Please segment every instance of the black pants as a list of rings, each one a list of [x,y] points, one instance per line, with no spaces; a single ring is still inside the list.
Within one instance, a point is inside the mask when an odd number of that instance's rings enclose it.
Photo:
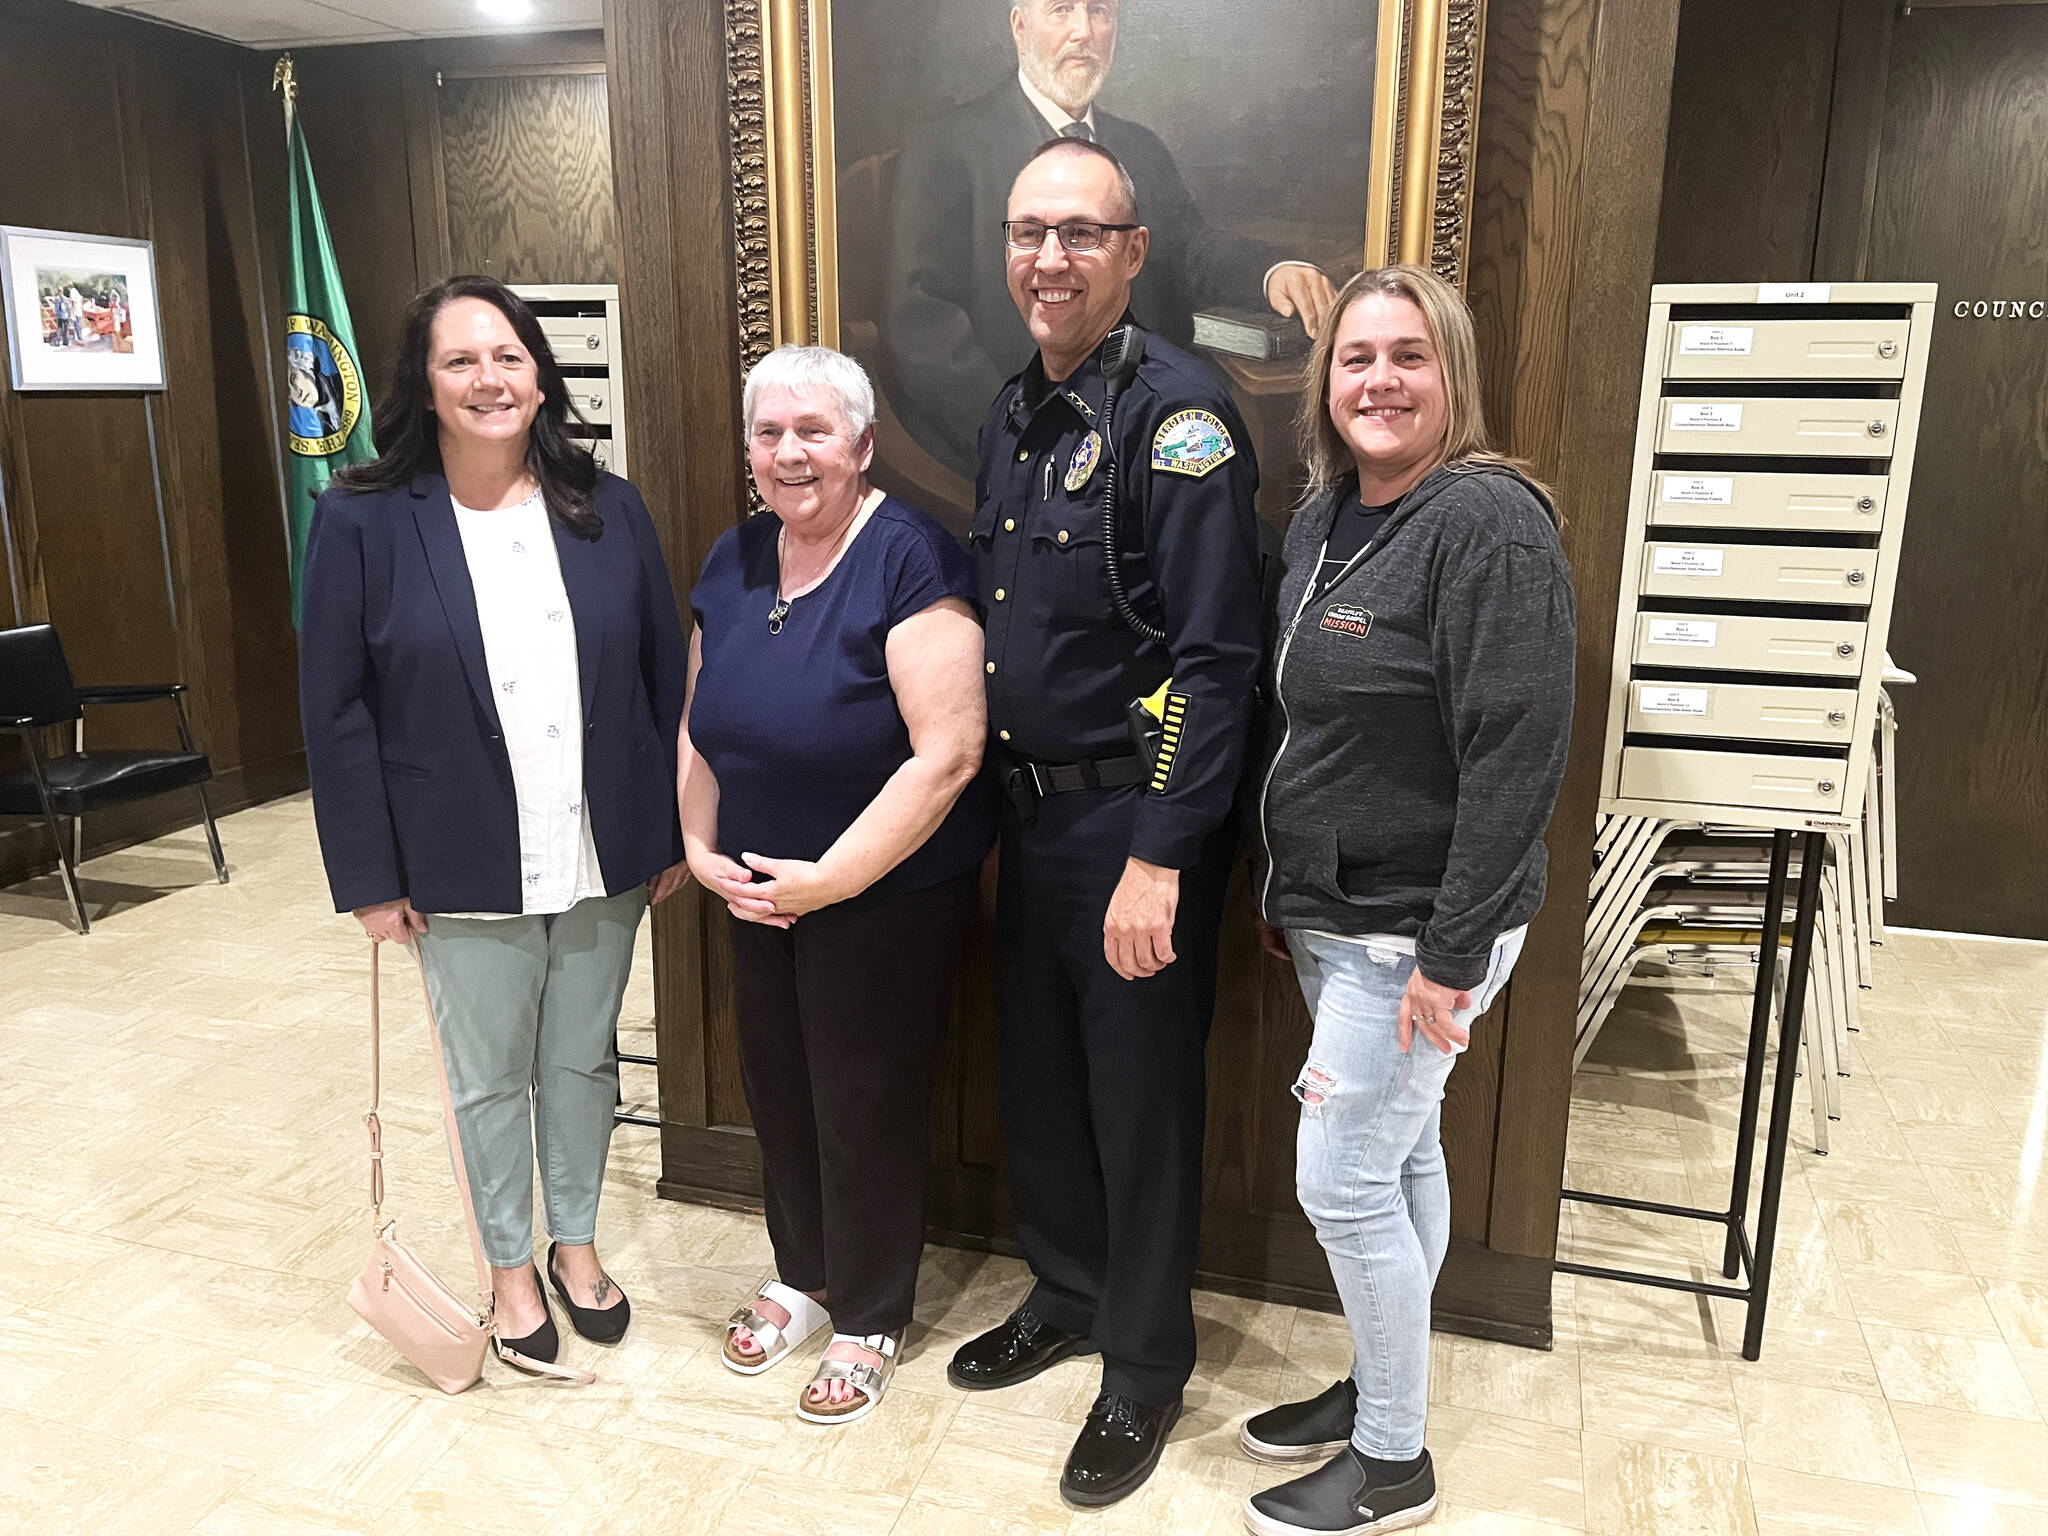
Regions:
[[[1158,1407],[1176,1403],[1195,1365],[1196,1341],[1191,1300],[1201,1203],[1206,1041],[1215,999],[1217,939],[1233,841],[1229,828],[1217,834],[1197,865],[1182,871],[1174,937],[1175,961],[1153,977],[1125,982],[1104,956],[1103,920],[1125,866],[1138,790],[1129,789],[1048,796],[1029,830],[1005,811],[997,929],[1001,1077],[1006,1148],[1020,1243],[1037,1280],[1029,1304],[1049,1325],[1091,1337],[1104,1355],[1103,1388]]]
[[[978,898],[978,869],[924,889],[821,909],[782,929],[732,919],[739,1045],[744,1084],[764,1162],[766,1218],[780,1281],[798,1290],[825,1292],[835,1331],[863,1336],[900,1331],[911,1322],[923,1233],[932,1081],[961,953]]]

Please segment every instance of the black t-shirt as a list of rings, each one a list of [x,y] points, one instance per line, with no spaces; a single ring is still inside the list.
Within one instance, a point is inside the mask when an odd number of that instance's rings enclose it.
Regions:
[[[1316,582],[1318,588],[1335,579],[1347,563],[1367,546],[1387,519],[1397,502],[1378,506],[1364,506],[1355,488],[1348,495],[1337,513],[1325,546]]]

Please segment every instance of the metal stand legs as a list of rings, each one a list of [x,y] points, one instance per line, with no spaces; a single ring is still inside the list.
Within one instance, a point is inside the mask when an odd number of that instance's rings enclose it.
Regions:
[[[1802,833],[1799,877],[1777,1051],[1777,1063],[1753,1247],[1746,1221],[1772,1009],[1772,982],[1782,938],[1783,913],[1793,832],[1774,831],[1729,1206],[1725,1211],[1713,1211],[1590,1192],[1564,1190],[1562,1199],[1722,1224],[1727,1231],[1721,1271],[1728,1280],[1746,1274],[1748,1285],[1727,1285],[1563,1261],[1554,1264],[1559,1271],[1741,1301],[1747,1306],[1743,1358],[1754,1361],[1760,1356],[1796,1078],[1825,847],[1825,833]]]

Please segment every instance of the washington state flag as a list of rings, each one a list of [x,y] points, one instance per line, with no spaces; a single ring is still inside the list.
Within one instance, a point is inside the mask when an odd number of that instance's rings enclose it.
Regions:
[[[284,93],[290,183],[289,200],[290,238],[285,276],[287,441],[291,456],[287,481],[287,514],[293,623],[300,621],[304,554],[316,498],[339,468],[376,457],[370,407],[364,391],[352,325],[315,180],[307,143],[296,110],[297,88],[289,53],[278,61],[275,83]]]

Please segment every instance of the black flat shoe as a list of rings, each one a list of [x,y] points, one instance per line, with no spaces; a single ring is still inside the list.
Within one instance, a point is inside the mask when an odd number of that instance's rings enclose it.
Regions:
[[[1246,1455],[1259,1462],[1278,1464],[1322,1461],[1349,1446],[1356,1412],[1357,1388],[1354,1380],[1348,1376],[1313,1398],[1277,1407],[1250,1417],[1240,1429],[1240,1444]]]
[[[1178,1402],[1167,1408],[1150,1407],[1118,1394],[1103,1392],[1098,1396],[1068,1458],[1060,1482],[1060,1491],[1069,1502],[1086,1507],[1099,1507],[1116,1502],[1143,1484],[1155,1469],[1168,1437],[1182,1410]]]
[[[576,1332],[585,1339],[602,1344],[616,1343],[627,1330],[630,1320],[630,1302],[621,1289],[617,1303],[602,1309],[583,1308],[574,1301],[555,1268],[555,1254],[558,1244],[551,1242],[548,1274]]]
[[[560,1346],[559,1334],[548,1305],[545,1285],[542,1281],[537,1265],[534,1269],[535,1282],[545,1319],[539,1328],[521,1338],[500,1337],[499,1342],[502,1348],[539,1362],[552,1364],[556,1361]]]
[[[957,1350],[947,1368],[948,1381],[964,1390],[991,1390],[1019,1384],[1070,1357],[1096,1353],[1094,1344],[1087,1338],[1058,1331],[1036,1316],[1027,1306],[1020,1306],[1003,1324],[972,1339]]]
[[[1391,1481],[1348,1446],[1324,1467],[1251,1497],[1243,1508],[1246,1527],[1257,1536],[1371,1536],[1424,1524],[1438,1507],[1432,1461],[1425,1450],[1415,1469],[1399,1481]]]

